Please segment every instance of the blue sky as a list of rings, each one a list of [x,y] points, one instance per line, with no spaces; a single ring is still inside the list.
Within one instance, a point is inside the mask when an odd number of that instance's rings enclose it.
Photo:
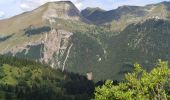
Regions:
[[[34,9],[47,2],[54,1],[62,1],[60,0],[0,0],[0,19],[3,19],[11,17],[24,12],[27,11]],[[80,10],[85,8],[88,7],[99,7],[106,10],[109,10],[117,8],[118,6],[127,5],[136,5],[141,6],[149,4],[156,3],[164,1],[170,1],[170,0],[69,0],[72,1]]]

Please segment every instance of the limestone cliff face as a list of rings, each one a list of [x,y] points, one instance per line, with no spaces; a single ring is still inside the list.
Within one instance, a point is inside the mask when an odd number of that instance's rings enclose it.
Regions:
[[[81,19],[81,15],[79,11],[71,2],[67,1],[61,1],[59,2],[54,2],[48,3],[45,5],[43,6],[46,8],[42,16],[43,19],[58,18],[64,19],[75,20],[79,20]]]
[[[63,65],[63,61],[61,61],[61,58],[64,58],[65,61],[64,54],[66,51],[67,53],[67,48],[69,47],[71,43],[70,42],[71,37],[73,34],[73,33],[63,30],[52,29],[48,32],[42,33],[41,34],[37,40],[23,43],[22,45],[15,46],[7,50],[2,51],[1,54],[10,54],[14,56],[16,56],[28,58],[34,59],[39,61],[47,63],[51,65],[51,67],[62,67]]]
[[[47,63],[51,62],[50,63],[53,68],[55,64],[55,67],[61,67],[61,64],[62,66],[60,59],[61,61],[60,57],[61,59],[64,55],[64,54],[66,51],[70,43],[69,42],[71,35],[73,35],[73,33],[62,30],[57,30],[53,29],[48,33],[46,33],[44,38],[42,42],[44,44],[43,53],[44,56],[41,59],[41,60],[46,62]]]

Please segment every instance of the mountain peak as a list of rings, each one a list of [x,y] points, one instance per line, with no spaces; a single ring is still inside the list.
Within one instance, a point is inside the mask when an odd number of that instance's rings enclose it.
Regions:
[[[42,7],[45,7],[45,12],[44,10],[43,18],[47,19],[51,18],[55,18],[68,19],[72,19],[76,20],[80,19],[80,12],[76,7],[71,1],[59,1],[55,2],[49,2],[43,5]]]
[[[62,4],[71,5],[75,5],[70,1],[54,1],[52,2],[48,2],[45,4],[44,5],[59,4],[62,5]]]
[[[91,16],[91,14],[99,14],[104,12],[106,11],[98,7],[93,8],[89,7],[87,7],[87,8],[81,11],[81,14],[85,17]]]
[[[56,1],[56,3],[62,3],[73,4],[71,1]]]
[[[86,22],[88,21],[84,19],[80,12],[72,2],[68,1],[59,1],[55,2],[49,2],[31,11],[27,12],[24,13],[13,17],[5,20],[0,21],[0,26],[2,29],[1,28],[0,33],[8,33],[17,32],[22,29],[30,26],[31,25],[36,26],[40,26],[44,25],[48,23],[55,23],[57,19],[66,20],[70,20],[75,21]],[[2,27],[6,27],[10,26],[7,31],[5,28]],[[23,24],[19,26],[18,24],[22,24],[21,23]]]

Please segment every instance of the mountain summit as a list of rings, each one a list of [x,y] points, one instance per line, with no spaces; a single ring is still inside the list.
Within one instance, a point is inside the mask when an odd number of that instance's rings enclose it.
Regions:
[[[45,11],[44,11],[42,16],[44,19],[55,18],[67,19],[74,20],[79,20],[81,19],[81,15],[79,11],[72,2],[68,1],[60,1],[58,2],[50,2],[42,6],[42,8],[41,7],[38,9],[42,9],[43,7]]]
[[[2,20],[0,20],[0,26],[2,29],[0,30],[0,34],[3,33],[11,33],[18,32],[18,31],[30,26],[31,25],[36,26],[40,26],[45,25],[49,23],[55,23],[57,19],[66,20],[79,21],[86,22],[88,21],[84,18],[82,16],[80,12],[75,6],[72,2],[68,1],[58,1],[56,2],[49,2],[32,11],[26,12],[22,14],[18,15],[8,19]]]

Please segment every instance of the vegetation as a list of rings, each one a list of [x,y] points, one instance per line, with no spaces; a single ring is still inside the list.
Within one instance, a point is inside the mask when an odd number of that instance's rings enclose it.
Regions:
[[[72,50],[71,55],[70,53],[70,57],[67,63],[68,63],[67,67],[65,67],[71,71],[74,71],[74,72],[78,71],[85,74],[86,72],[90,71],[90,69],[98,63],[98,59],[103,56],[103,50],[101,46],[95,37],[87,34],[81,33],[77,33],[72,36],[72,43],[74,44]],[[83,70],[81,70],[80,71],[79,68],[83,68]],[[78,69],[77,71],[74,69]],[[97,55],[99,56],[96,56]]]
[[[52,29],[48,26],[44,26],[39,28],[31,28],[34,26],[32,26],[28,27],[28,28],[23,31],[25,31],[25,35],[29,36],[38,34],[42,34],[50,31]]]
[[[170,31],[169,29],[170,25],[170,21],[166,20],[156,19],[150,19],[140,23],[136,24],[132,24],[126,27],[123,31],[119,33],[110,31],[109,26],[98,27],[98,26],[93,27],[89,25],[89,27],[85,27],[84,25],[78,25],[79,27],[76,27],[74,24],[66,22],[63,20],[59,20],[63,23],[69,25],[70,29],[82,29],[87,31],[78,30],[74,30],[73,35],[70,39],[69,43],[73,43],[73,47],[70,50],[69,58],[66,62],[66,67],[65,65],[66,70],[71,72],[80,73],[85,75],[88,72],[93,72],[94,79],[98,81],[108,79],[121,80],[127,72],[131,72],[133,68],[133,63],[137,62],[141,63],[148,72],[153,68],[154,61],[158,59],[169,60],[170,58],[170,42],[169,44],[170,38]],[[17,52],[15,56],[23,58],[27,58],[31,59],[40,60],[41,57],[43,57],[43,49],[44,47],[42,43],[41,45],[32,46],[34,45],[27,46],[30,50],[24,50],[20,52]],[[26,38],[31,39],[36,36],[38,40],[40,33],[35,35],[31,35],[31,37]],[[60,62],[63,62],[65,58],[66,52],[65,52],[64,56],[60,58]],[[10,43],[7,43],[2,46],[2,50]],[[18,46],[23,42],[16,43]],[[14,44],[10,44],[8,49]],[[55,55],[53,58],[54,59],[58,58]],[[55,28],[57,23],[52,26]],[[69,30],[68,28],[64,30]],[[27,40],[26,44],[29,42]],[[80,27],[84,27],[84,29]],[[35,40],[31,40],[32,42]],[[60,26],[63,27],[65,26]],[[15,40],[17,39],[12,39]]]
[[[2,21],[2,30],[0,38],[0,52],[6,55],[15,55],[15,57],[0,56],[0,99],[5,100],[74,100],[86,100],[90,99],[95,95],[93,94],[95,85],[100,86],[96,88],[95,98],[100,100],[111,99],[131,99],[129,100],[138,99],[169,99],[170,90],[169,87],[169,71],[167,62],[159,61],[155,69],[154,61],[159,58],[165,60],[170,60],[170,29],[169,31],[170,23],[170,7],[168,2],[164,2],[154,5],[149,5],[144,7],[132,6],[123,6],[111,11],[105,11],[99,8],[89,8],[81,12],[83,16],[79,16],[79,12],[74,14],[74,8],[67,8],[68,12],[62,12],[60,7],[53,10],[67,15],[76,15],[76,19],[80,17],[77,21],[73,19],[69,20],[72,16],[66,19],[55,17],[42,21],[42,16],[41,15],[47,11],[46,6],[41,12],[37,8],[35,11],[26,13],[9,20]],[[46,35],[43,33],[48,33],[53,29],[66,31],[74,33],[70,38],[65,35],[69,42],[62,38],[60,48],[52,43],[53,39],[52,35]],[[52,69],[47,65],[35,61],[40,61],[43,56],[46,58],[44,54],[54,53],[53,57],[46,63],[62,65],[65,60],[65,69],[71,72],[63,72],[58,69]],[[95,84],[79,74],[85,74],[88,72],[92,72],[94,81],[99,81]],[[50,47],[51,47],[52,51],[48,51],[43,44],[47,37],[48,38]],[[65,44],[74,44],[70,47],[64,48]],[[100,81],[99,80],[113,79],[117,81]],[[135,71],[133,65],[136,61],[144,65],[135,64]],[[68,50],[70,51],[68,54],[68,59],[64,60]],[[59,31],[54,35],[58,36],[58,40],[60,41],[60,35],[57,35]],[[58,50],[56,54],[52,49]],[[124,77],[125,73],[125,81],[121,81]],[[92,22],[98,24],[93,26]],[[62,52],[63,56],[57,53]],[[28,18],[23,16],[28,15]],[[19,57],[24,59],[14,58]],[[119,80],[121,83],[117,84]],[[51,7],[53,9],[53,3]]]
[[[65,68],[70,71],[73,72],[86,74],[88,72],[93,72],[94,79],[98,81],[100,80],[111,79],[118,80],[120,81],[123,77],[124,79],[124,74],[125,74],[132,71],[133,69],[133,65],[136,61],[143,65],[143,69],[149,71],[154,68],[153,67],[154,64],[157,59],[169,60],[170,58],[170,52],[169,54],[170,48],[170,43],[169,45],[170,37],[169,38],[170,31],[169,29],[170,25],[170,21],[166,20],[150,19],[143,22],[144,23],[133,24],[129,25],[125,30],[119,33],[117,33],[109,31],[108,27],[102,28],[104,27],[98,27],[89,29],[89,32],[77,32],[73,34],[71,43],[73,43],[73,47],[72,48]]]
[[[10,35],[3,37],[0,36],[0,42],[3,42],[7,40],[13,36],[15,34],[11,34],[13,35]]]
[[[134,68],[135,68],[133,73],[129,73],[125,75],[126,79],[125,81],[120,83],[117,85],[113,85],[113,83],[112,81],[108,81],[102,86],[96,88],[95,97],[96,100],[166,100],[170,99],[170,70],[167,62],[159,60],[159,61],[155,68],[150,72],[143,70],[139,64],[134,64]]]
[[[4,56],[0,56],[0,99],[5,100],[63,100],[89,100],[94,97],[97,100],[115,100],[113,99],[123,100],[166,100],[170,99],[170,70],[168,66],[168,62],[159,60],[154,69],[149,72],[145,70],[138,64],[134,64],[134,71],[125,75],[125,80],[120,82],[116,81],[100,81],[95,84],[91,81],[87,80],[85,76],[81,76],[77,74],[67,72],[63,72],[59,70],[53,69],[44,64],[37,62],[25,59],[20,59],[13,57]],[[93,96],[95,86],[97,86],[94,94]]]
[[[53,69],[46,65],[41,63],[24,59],[20,59],[11,57],[0,56],[0,99],[3,100],[89,100],[92,96],[94,89],[94,84],[92,81],[88,81],[85,76],[81,76],[77,74],[67,72],[63,72],[59,70]]]
[[[134,24],[129,25],[126,29],[119,34],[110,38],[106,44],[108,44],[107,58],[108,58],[104,64],[106,69],[108,69],[105,76],[108,78],[118,80],[122,79],[127,72],[131,72],[133,68],[132,67],[135,62],[137,62],[143,65],[143,69],[149,71],[154,68],[155,61],[158,59],[166,60],[169,61],[170,59],[170,49],[170,45],[168,41],[170,41],[170,32],[169,28],[170,26],[170,22],[166,20],[163,20],[151,19],[142,23]]]

